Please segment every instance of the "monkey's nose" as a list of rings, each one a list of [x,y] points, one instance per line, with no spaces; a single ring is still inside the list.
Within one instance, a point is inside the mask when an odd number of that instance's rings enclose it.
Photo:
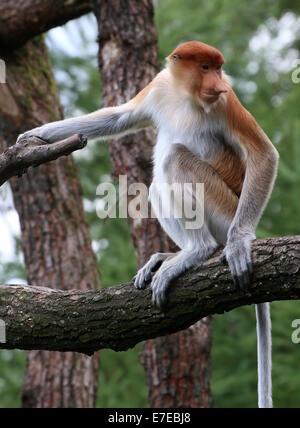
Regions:
[[[221,95],[222,93],[226,93],[229,91],[225,88],[216,88],[218,89],[214,89],[214,95],[217,96]]]

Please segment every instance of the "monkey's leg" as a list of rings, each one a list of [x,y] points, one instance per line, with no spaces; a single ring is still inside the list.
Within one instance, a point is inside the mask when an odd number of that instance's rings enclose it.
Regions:
[[[166,299],[167,291],[171,281],[187,269],[208,259],[215,251],[219,245],[226,242],[227,233],[235,212],[238,202],[238,198],[209,164],[193,154],[185,146],[178,144],[174,144],[165,165],[166,175],[169,183],[189,184],[204,183],[204,200],[197,201],[198,195],[192,191],[196,206],[199,209],[197,202],[204,203],[204,223],[201,228],[189,229],[185,226],[190,219],[184,217],[185,213],[183,210],[183,218],[170,218],[169,220],[158,218],[162,225],[172,239],[177,243],[179,239],[177,235],[179,229],[182,235],[180,238],[182,251],[170,259],[166,259],[153,277],[151,287],[153,295],[153,301],[157,306],[162,306]],[[163,226],[167,221],[168,227]],[[172,224],[176,221],[176,227]],[[165,197],[162,192],[161,197]]]
[[[174,218],[172,213],[168,219],[163,216],[161,202],[161,196],[162,186],[153,182],[149,190],[149,201],[151,201],[152,208],[161,225],[164,230],[176,244],[179,248],[183,248],[186,243],[184,231],[181,224]],[[159,253],[153,254],[148,262],[139,270],[134,279],[134,286],[139,289],[144,289],[151,280],[153,273],[158,270],[162,263],[176,255],[176,253],[171,253]]]
[[[162,200],[164,196],[164,187],[161,183],[157,183],[154,181],[151,185],[149,191],[149,201],[151,201],[151,205],[155,215],[158,219],[163,229],[171,238],[179,248],[183,248],[187,245],[187,241],[185,235],[183,227],[179,221],[174,218],[174,214],[171,210],[170,216],[165,217],[163,213]],[[158,270],[161,264],[175,256],[178,253],[157,253],[152,255],[150,259],[138,272],[134,279],[134,286],[139,289],[144,289],[151,280],[153,273]]]
[[[168,290],[171,281],[191,267],[197,265],[206,260],[215,252],[218,247],[217,243],[205,225],[203,225],[201,229],[197,231],[198,239],[199,244],[189,248],[183,249],[177,253],[171,258],[166,259],[158,270],[154,275],[151,283],[152,297],[152,301],[156,306],[161,307],[165,304]]]

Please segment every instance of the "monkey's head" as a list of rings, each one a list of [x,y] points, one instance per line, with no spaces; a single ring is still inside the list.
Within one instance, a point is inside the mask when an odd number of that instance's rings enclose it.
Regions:
[[[167,65],[176,79],[180,83],[195,97],[206,103],[211,104],[217,101],[221,95],[228,91],[228,84],[223,80],[222,67],[224,63],[224,58],[220,51],[213,47],[198,41],[191,41],[179,45],[167,58]]]

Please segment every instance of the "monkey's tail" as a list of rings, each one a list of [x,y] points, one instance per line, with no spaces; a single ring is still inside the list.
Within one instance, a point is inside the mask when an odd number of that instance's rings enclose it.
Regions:
[[[255,305],[256,315],[257,339],[258,368],[258,404],[259,408],[273,408],[272,397],[272,385],[271,372],[272,368],[271,345],[271,330],[270,307],[269,303],[263,303]]]

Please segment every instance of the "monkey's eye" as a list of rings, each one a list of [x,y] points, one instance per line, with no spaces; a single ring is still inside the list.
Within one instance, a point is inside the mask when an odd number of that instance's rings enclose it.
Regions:
[[[178,60],[180,58],[178,54],[173,54],[173,58],[174,60]]]
[[[209,65],[207,64],[203,64],[202,67],[202,69],[207,70],[209,69]]]
[[[220,64],[216,66],[217,71],[218,70],[221,70],[222,66],[222,64],[221,66]]]

